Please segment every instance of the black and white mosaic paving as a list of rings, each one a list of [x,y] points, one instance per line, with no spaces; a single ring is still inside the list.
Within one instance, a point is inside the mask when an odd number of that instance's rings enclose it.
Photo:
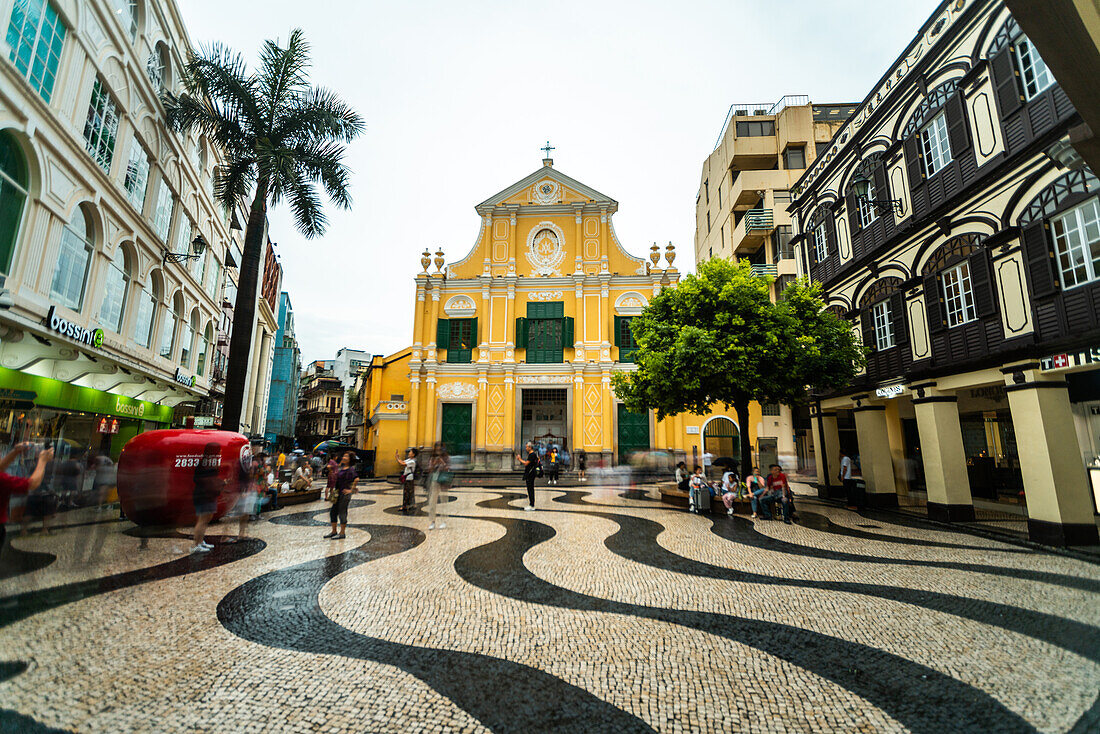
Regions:
[[[534,732],[732,731],[1097,732],[1100,723],[1100,565],[888,517],[868,518],[804,497],[796,525],[726,516],[698,517],[655,501],[655,494],[611,488],[540,489],[537,512],[524,512],[525,495],[508,489],[456,489],[444,507],[446,528],[429,529],[425,513],[399,514],[400,491],[383,484],[364,484],[351,506],[346,540],[325,540],[329,517],[324,502],[287,508],[251,524],[246,542],[225,543],[236,527],[214,526],[211,554],[188,556],[189,539],[179,533],[138,533],[126,522],[62,523],[48,536],[10,537],[0,562],[0,732],[70,731],[335,732],[389,731]]]

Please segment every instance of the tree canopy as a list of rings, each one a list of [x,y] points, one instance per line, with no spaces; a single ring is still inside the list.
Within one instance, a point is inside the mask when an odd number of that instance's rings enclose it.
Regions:
[[[845,386],[864,364],[865,354],[850,323],[824,310],[820,287],[803,280],[788,285],[778,303],[770,301],[769,280],[753,275],[748,262],[733,263],[723,258],[701,263],[698,274],[687,274],[676,287],[664,289],[630,325],[639,347],[635,355],[636,371],[613,375],[615,394],[633,411],[655,410],[659,419],[685,412],[704,414],[720,403],[735,408],[741,433],[742,471],[751,464],[751,447],[747,440],[749,402],[795,404],[805,400],[807,388],[826,390]]]

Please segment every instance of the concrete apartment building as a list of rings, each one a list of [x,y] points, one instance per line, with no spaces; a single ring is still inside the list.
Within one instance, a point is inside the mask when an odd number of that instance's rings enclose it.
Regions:
[[[299,447],[308,451],[323,440],[339,438],[344,411],[344,401],[346,390],[334,370],[335,360],[317,360],[309,364],[301,374],[296,433]]]
[[[790,189],[854,111],[856,103],[813,104],[807,95],[787,95],[774,103],[732,104],[713,151],[703,163],[696,203],[695,255],[697,263],[716,257],[749,261],[757,275],[773,278],[772,294],[773,300],[801,273],[791,244]],[[758,464],[778,462],[786,469],[814,469],[808,415],[795,416],[788,406],[763,405],[760,425],[752,432],[758,437],[754,451]],[[739,427],[744,436],[746,427]]]
[[[338,350],[332,363],[333,374],[338,378],[345,391],[345,397],[348,390],[354,390],[358,376],[368,368],[371,362],[372,356],[369,352],[344,347]],[[351,419],[351,401],[344,400],[346,408],[342,414],[339,429],[339,434],[345,441],[352,443],[356,437],[354,427],[349,426]]]

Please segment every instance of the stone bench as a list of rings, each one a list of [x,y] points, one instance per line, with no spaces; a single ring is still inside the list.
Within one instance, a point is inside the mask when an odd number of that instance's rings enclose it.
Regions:
[[[687,510],[690,502],[688,492],[680,489],[675,482],[663,482],[657,484],[661,501]],[[711,498],[711,512],[725,511],[725,507],[720,496]],[[735,513],[743,507],[746,513],[750,511],[750,502],[748,498],[734,500]]]

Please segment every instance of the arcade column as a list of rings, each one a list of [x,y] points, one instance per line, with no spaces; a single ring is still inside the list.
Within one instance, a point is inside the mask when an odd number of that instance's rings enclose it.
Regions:
[[[920,441],[927,493],[927,510],[929,519],[945,522],[974,521],[975,514],[970,487],[956,395],[928,395],[913,398]]]
[[[438,438],[436,430],[436,378],[433,371],[425,378],[425,388],[423,397],[424,409],[424,423],[419,435],[424,449],[430,449]]]
[[[865,404],[854,408],[857,435],[863,479],[866,485],[866,499],[868,506],[875,507],[897,506],[896,483],[890,444],[885,405],[877,404]]]
[[[418,438],[417,434],[418,426],[418,419],[420,404],[420,378],[416,375],[410,376],[410,399],[408,405],[407,438],[406,448],[418,446]]]
[[[613,433],[613,424],[612,411],[614,407],[611,390],[610,379],[610,372],[605,370],[601,376],[602,404],[602,455],[605,467],[611,465],[615,454],[614,450],[616,443]]]
[[[843,484],[837,479],[840,468],[840,446],[837,413],[828,411],[816,411],[811,414],[811,422],[815,462],[818,481],[818,493],[820,498],[838,498],[844,496]]]
[[[1100,543],[1089,490],[1088,480],[1077,438],[1068,393],[1068,382],[1046,379],[1036,365],[1025,365],[1006,374],[1006,390],[1017,442],[1027,506],[1029,538],[1036,542],[1054,546],[1093,545]]]

